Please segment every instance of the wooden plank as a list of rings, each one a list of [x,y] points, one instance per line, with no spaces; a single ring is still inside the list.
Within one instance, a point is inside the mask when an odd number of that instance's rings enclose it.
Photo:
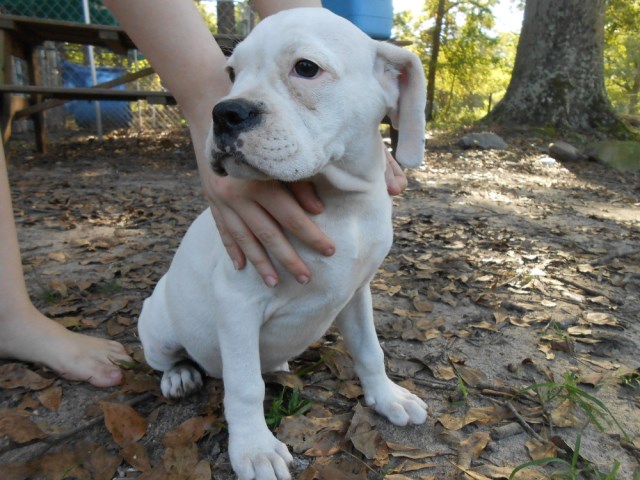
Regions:
[[[30,116],[36,113],[44,111],[64,104],[73,99],[56,99],[54,100],[49,100],[36,104],[15,112],[14,118],[18,119]],[[128,73],[113,80],[101,83],[92,88],[109,88],[130,82],[154,73],[154,71],[150,66],[137,72]],[[170,105],[172,100],[175,103],[174,97],[168,98]]]
[[[46,153],[47,147],[47,133],[45,120],[43,112],[38,112],[32,116],[37,149],[40,153]],[[30,66],[28,74],[29,82],[34,85],[38,85],[42,83],[40,63],[34,51],[35,47],[33,46],[28,46],[29,52],[28,50],[27,56],[30,60]],[[43,97],[38,93],[31,95],[30,103],[31,105],[43,102]]]
[[[114,49],[119,52],[126,52],[126,50],[135,48],[135,45],[123,29],[116,26],[87,24],[65,21],[0,14],[0,29],[9,30],[19,37],[22,42],[34,45],[40,44],[47,40],[105,47]]]
[[[128,49],[136,49],[135,45],[128,35],[121,27],[106,25],[85,24],[74,22],[0,14],[0,29],[12,32],[24,44],[38,45],[48,40],[58,42],[64,42],[105,47],[124,54]],[[219,34],[214,37],[225,50],[230,51],[244,37],[227,34]]]
[[[107,88],[89,87],[76,88],[58,87],[46,87],[26,85],[0,85],[0,92],[30,94],[40,94],[47,98],[51,98],[71,100],[104,100],[133,101],[141,99],[170,99],[174,97],[169,92],[161,91],[123,90],[112,90]]]
[[[0,30],[1,74],[1,81],[5,82],[13,77],[13,64],[11,56],[13,48],[12,36],[4,30]],[[0,95],[0,133],[3,141],[6,145],[11,135],[11,130],[12,114],[14,110],[12,110],[12,96],[6,92]]]

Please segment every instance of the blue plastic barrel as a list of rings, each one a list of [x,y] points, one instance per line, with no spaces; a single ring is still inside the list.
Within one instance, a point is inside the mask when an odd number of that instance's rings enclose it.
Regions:
[[[111,130],[119,128],[125,128],[129,126],[132,118],[132,114],[129,102],[123,101],[100,101],[100,108],[102,125],[104,130]],[[96,129],[96,114],[95,101],[77,100],[65,103],[65,109],[73,116],[76,123],[80,128]],[[89,87],[93,86],[90,66],[81,65],[63,61],[62,77],[64,87]],[[96,67],[97,83],[103,83],[119,77],[125,73],[125,69],[114,67]],[[124,84],[112,88],[118,90],[125,90],[126,86]]]
[[[393,24],[393,5],[392,0],[322,0],[323,6],[335,13],[349,20],[374,39],[385,40],[390,38]]]

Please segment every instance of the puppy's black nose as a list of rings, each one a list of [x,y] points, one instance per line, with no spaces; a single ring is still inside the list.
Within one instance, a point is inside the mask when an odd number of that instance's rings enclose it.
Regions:
[[[214,132],[217,134],[232,134],[247,130],[259,123],[261,111],[256,103],[243,99],[224,100],[215,106],[212,113],[214,125]]]

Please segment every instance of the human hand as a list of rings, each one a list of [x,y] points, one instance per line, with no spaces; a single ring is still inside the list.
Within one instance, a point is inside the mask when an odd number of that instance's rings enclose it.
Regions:
[[[385,172],[385,181],[386,179],[388,193],[393,196],[398,195],[404,191],[408,183],[407,179],[398,163],[386,148],[384,148],[387,162],[387,166]]]
[[[202,175],[204,189],[224,245],[236,268],[241,269],[245,267],[247,260],[254,265],[266,285],[273,287],[279,283],[280,279],[269,255],[276,259],[303,285],[311,279],[312,274],[286,237],[283,230],[287,231],[318,252],[330,257],[336,250],[333,243],[308,216],[306,212],[313,214],[322,213],[323,206],[310,183],[300,182],[287,185],[277,182],[256,181],[217,176],[212,171]]]

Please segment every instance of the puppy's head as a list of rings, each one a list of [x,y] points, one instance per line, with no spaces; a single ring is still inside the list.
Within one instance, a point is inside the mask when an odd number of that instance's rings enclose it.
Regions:
[[[247,38],[236,47],[226,67],[233,85],[229,94],[213,108],[213,125],[207,146],[213,169],[218,173],[247,178],[292,181],[310,178],[331,163],[340,163],[340,168],[349,169],[351,160],[362,163],[362,144],[376,139],[379,122],[388,114],[400,132],[397,159],[406,166],[417,166],[422,162],[424,147],[424,127],[425,87],[424,74],[418,57],[402,48],[372,40],[350,22],[324,9],[302,8],[283,11],[260,22]]]

